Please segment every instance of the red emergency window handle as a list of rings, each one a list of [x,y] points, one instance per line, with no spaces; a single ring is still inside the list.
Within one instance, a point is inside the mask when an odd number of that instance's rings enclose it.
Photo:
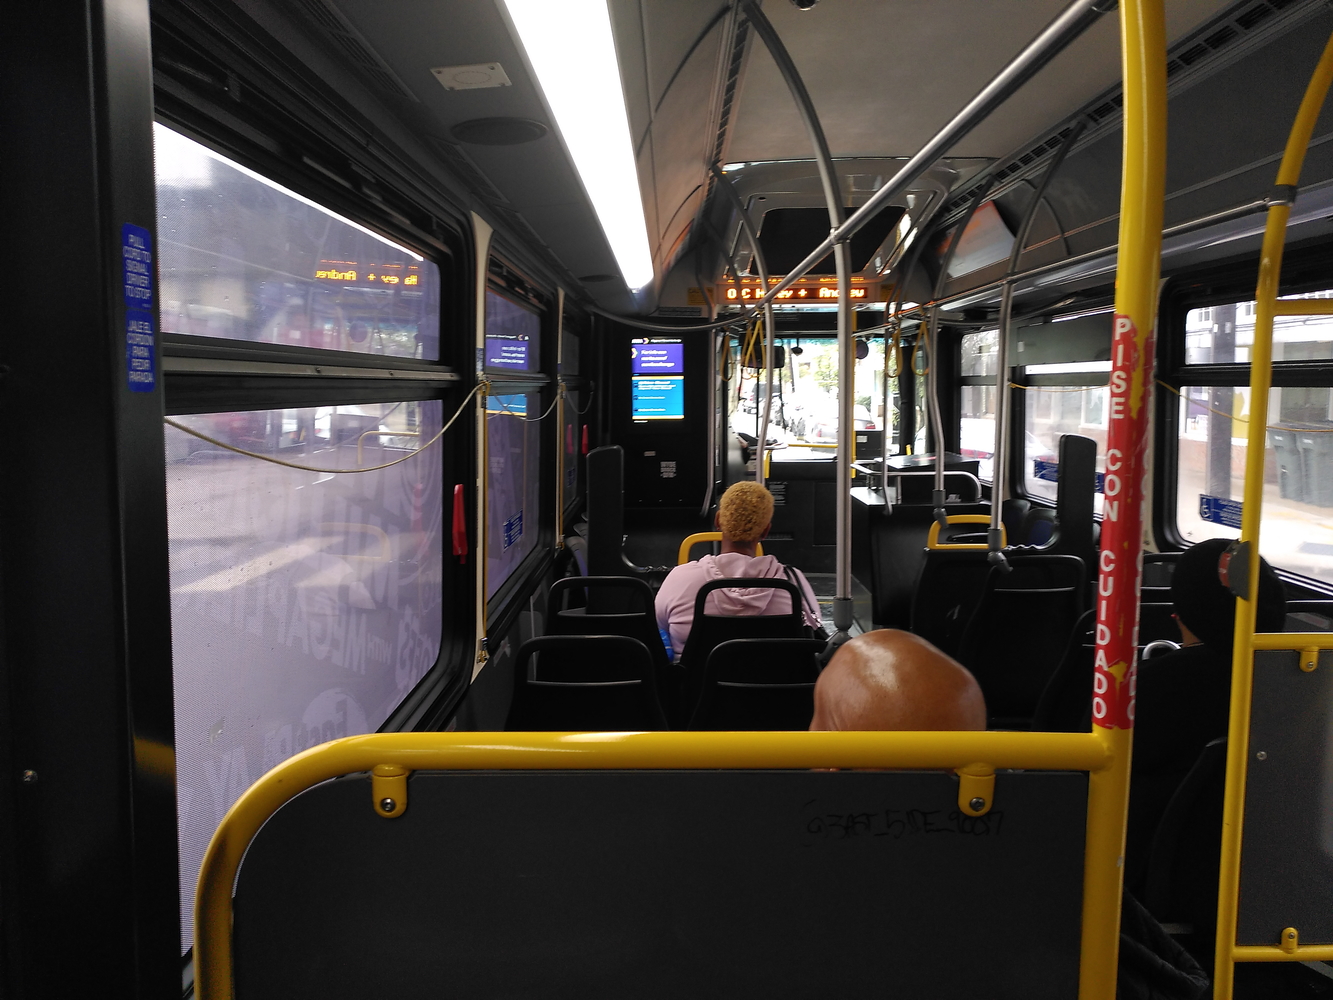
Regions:
[[[586,456],[589,451],[589,442],[588,425],[583,425],[582,430],[581,453]]]
[[[452,522],[452,533],[453,553],[461,563],[466,564],[468,549],[464,501],[464,484],[457,484],[454,488],[454,496]]]

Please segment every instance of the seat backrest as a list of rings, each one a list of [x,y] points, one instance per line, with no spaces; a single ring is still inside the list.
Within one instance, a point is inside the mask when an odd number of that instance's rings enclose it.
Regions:
[[[1057,514],[1054,509],[1043,507],[1033,507],[1024,515],[1019,532],[1015,540],[1016,544],[1035,546],[1043,546],[1051,542],[1057,530]]]
[[[666,722],[657,691],[657,671],[649,650],[639,640],[619,635],[567,635],[538,637],[525,642],[516,654],[514,697],[505,729],[513,731],[626,731],[667,729]]]
[[[948,655],[955,656],[963,634],[980,600],[989,572],[986,551],[974,550],[928,549],[925,554],[912,603],[911,631],[930,642]]]
[[[1217,911],[1217,886],[1227,750],[1226,737],[1208,743],[1169,801],[1151,841],[1143,898],[1144,905],[1159,921],[1192,925],[1191,939],[1206,948],[1213,942]]]
[[[1063,658],[1071,634],[1087,606],[1087,586],[1084,562],[1074,555],[1011,555],[1007,568],[996,566],[988,573],[983,594],[962,638],[957,657],[975,676],[982,689],[993,728],[1026,728],[1031,722],[1044,688]]]
[[[602,576],[598,577],[569,577],[556,580],[548,591],[547,606],[547,632],[558,635],[609,634],[629,636],[643,641],[651,650],[650,637],[660,643],[652,589],[643,579],[625,576]],[[571,598],[581,598],[583,606],[568,607]]]
[[[728,640],[714,647],[707,660],[700,696],[691,714],[689,728],[693,730],[807,730],[813,714],[813,691],[820,669],[817,659],[826,644],[821,640],[797,638],[753,638]]]
[[[701,587],[696,597],[691,629],[680,658],[680,666],[683,673],[681,706],[686,712],[696,703],[701,689],[708,656],[716,646],[728,640],[750,638],[809,638],[808,632],[804,624],[801,591],[786,578],[735,578],[710,581]],[[709,596],[715,591],[728,588],[749,589],[772,589],[785,591],[791,599],[791,611],[783,614],[769,615],[737,616],[709,614],[705,610]]]
[[[1170,603],[1141,603],[1139,611],[1139,645],[1143,645],[1158,640],[1180,641],[1181,634],[1174,618],[1174,609]]]
[[[677,671],[671,662],[658,627],[652,590],[644,580],[632,577],[572,577],[555,581],[548,593],[546,631],[553,635],[618,635],[636,639],[646,647],[653,659],[658,695],[664,706],[672,703]],[[586,607],[565,608],[567,598],[580,593],[586,594]]]
[[[872,607],[873,622],[882,627],[908,629],[911,625],[914,600],[931,524],[936,523],[931,505],[911,505],[895,503],[886,516],[876,512],[869,518]],[[989,505],[983,504],[949,505],[948,513],[981,514],[989,513]]]
[[[1031,730],[1041,732],[1091,732],[1091,706],[1094,650],[1092,645],[1094,636],[1095,611],[1090,609],[1079,618],[1071,632],[1059,665],[1050,677],[1042,692],[1031,721]]]
[[[1144,553],[1140,595],[1140,604],[1171,604],[1170,588],[1172,575],[1181,553],[1177,552]],[[1160,638],[1176,638],[1171,635],[1165,635]]]
[[[372,808],[372,777],[362,774],[317,784],[280,807],[250,843],[236,883],[234,907],[235,1000],[384,996],[389,975],[395,999],[427,1000],[447,991],[458,996],[668,1000],[704,995],[746,1000],[796,996],[890,994],[905,997],[1021,996],[1025,1000],[1066,1000],[1078,992],[1087,774],[999,771],[994,782],[995,813],[973,819],[958,812],[958,778],[944,771],[668,770],[415,771],[402,815],[386,820]],[[979,968],[996,972],[996,990],[979,989]],[[391,962],[367,943],[393,942]],[[958,941],[967,941],[967,961],[959,960]]]

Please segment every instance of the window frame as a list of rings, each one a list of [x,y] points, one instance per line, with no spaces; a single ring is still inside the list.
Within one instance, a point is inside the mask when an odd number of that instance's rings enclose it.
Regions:
[[[555,314],[556,298],[512,263],[501,243],[492,246],[487,265],[486,292],[515,300],[537,312],[540,322],[537,368],[524,372],[479,368],[479,373],[495,390],[492,395],[536,394],[539,401],[538,413],[544,413],[553,403],[561,382],[555,374],[559,325]],[[555,507],[554,476],[556,453],[540,425],[536,436],[539,452],[539,507],[543,516],[539,519],[537,539],[533,549],[519,562],[491,596],[481,595],[485,602],[488,632],[493,635],[505,634],[496,626],[511,619],[515,598],[531,590],[553,558],[554,520],[544,515]],[[477,512],[478,558],[487,558],[484,548],[488,535],[487,510]],[[545,419],[554,420],[556,413],[553,407]],[[487,482],[487,504],[489,508],[489,486]]]
[[[1159,313],[1159,334],[1157,346],[1157,378],[1176,391],[1167,391],[1156,385],[1154,412],[1157,430],[1155,435],[1153,529],[1160,548],[1180,551],[1192,545],[1178,531],[1179,422],[1182,399],[1176,394],[1197,387],[1246,387],[1251,383],[1249,362],[1186,364],[1185,357],[1186,316],[1191,310],[1254,300],[1257,260],[1251,256],[1170,279],[1163,291]],[[1333,266],[1333,246],[1326,242],[1321,245],[1295,245],[1287,252],[1278,294],[1282,296],[1325,290],[1333,286],[1327,274]],[[1272,388],[1333,388],[1333,358],[1324,360],[1277,361],[1272,365]],[[1333,585],[1279,567],[1281,577],[1316,594],[1333,595]]]
[[[1083,372],[1026,374],[1026,366],[1012,366],[1010,379],[1012,396],[1010,430],[1010,483],[1012,495],[1026,499],[1034,505],[1055,507],[1055,501],[1028,492],[1026,469],[1027,400],[1030,390],[1043,388],[1108,387],[1110,372]],[[1094,508],[1093,514],[1094,520],[1100,522],[1103,514]],[[1084,424],[1080,425],[1110,429],[1105,420],[1101,425]],[[1086,414],[1086,400],[1081,400],[1082,410]]]

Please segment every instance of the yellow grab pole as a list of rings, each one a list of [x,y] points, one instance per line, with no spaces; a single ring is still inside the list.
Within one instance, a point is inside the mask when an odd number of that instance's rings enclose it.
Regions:
[[[1254,639],[1258,585],[1258,561],[1268,405],[1272,374],[1272,333],[1287,223],[1309,140],[1333,77],[1333,37],[1330,38],[1308,86],[1290,133],[1277,178],[1279,204],[1270,205],[1261,255],[1256,296],[1256,319],[1251,358],[1250,412],[1240,541],[1248,544],[1251,555],[1247,599],[1237,599],[1235,622],[1227,763],[1219,876],[1214,983],[1214,1000],[1230,1000],[1233,991],[1240,862],[1252,692]]]
[[[1164,191],[1166,127],[1166,59],[1163,0],[1122,0],[1120,7],[1124,102],[1123,169],[1102,536],[1098,562],[1096,644],[1093,707],[1094,733],[1108,751],[1110,766],[1089,775],[1079,1000],[1114,1000],[1116,993],[1121,891],[1132,738],[1143,524],[1143,483],[1147,470],[1147,447]]]

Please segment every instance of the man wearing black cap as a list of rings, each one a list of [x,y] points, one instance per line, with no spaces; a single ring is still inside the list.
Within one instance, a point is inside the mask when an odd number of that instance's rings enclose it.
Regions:
[[[1227,735],[1236,600],[1219,577],[1219,560],[1230,543],[1228,539],[1209,539],[1184,551],[1172,575],[1171,594],[1174,613],[1182,638],[1182,649],[1140,664],[1137,679],[1134,740],[1126,854],[1128,882],[1133,886],[1143,876],[1154,832],[1173,794],[1208,742]],[[1285,623],[1285,595],[1283,585],[1267,562],[1261,559],[1256,624],[1258,632],[1281,632]]]

